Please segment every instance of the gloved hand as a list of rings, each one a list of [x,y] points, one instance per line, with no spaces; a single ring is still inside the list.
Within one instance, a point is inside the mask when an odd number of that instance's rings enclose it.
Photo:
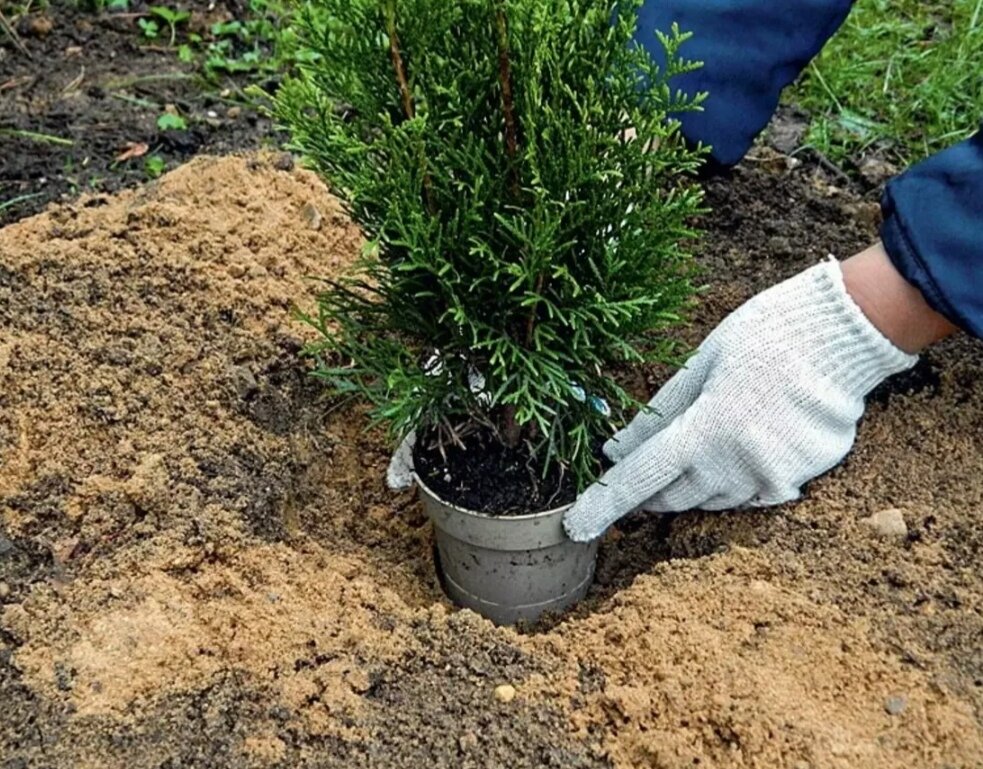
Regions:
[[[900,351],[873,326],[846,291],[840,265],[831,259],[759,294],[732,313],[706,339],[684,369],[676,373],[634,420],[604,445],[604,452],[616,465],[586,491],[565,516],[564,525],[572,540],[584,542],[600,536],[610,524],[637,508],[658,512],[776,505],[799,497],[801,485],[838,464],[851,449],[866,395],[886,377],[913,366],[918,358]]]

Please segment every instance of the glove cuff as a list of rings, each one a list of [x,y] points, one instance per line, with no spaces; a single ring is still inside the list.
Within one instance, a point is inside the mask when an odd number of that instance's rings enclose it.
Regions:
[[[847,291],[839,262],[831,258],[801,273],[780,286],[788,292],[782,304],[788,311],[786,321],[793,336],[802,338],[808,349],[802,351],[810,361],[813,371],[835,383],[843,390],[861,399],[887,377],[913,367],[919,358],[899,349],[872,324]]]

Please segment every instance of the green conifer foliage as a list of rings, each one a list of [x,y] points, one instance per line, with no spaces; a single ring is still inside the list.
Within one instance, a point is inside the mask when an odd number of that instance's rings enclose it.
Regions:
[[[336,392],[357,394],[371,402],[373,418],[390,423],[394,439],[420,428],[438,429],[449,440],[475,427],[490,429],[507,445],[525,443],[548,464],[560,461],[584,486],[599,471],[592,449],[626,410],[639,405],[609,376],[613,366],[627,362],[678,360],[678,349],[666,331],[679,322],[694,293],[692,261],[686,249],[702,197],[693,180],[702,152],[685,146],[672,115],[700,105],[672,88],[671,77],[698,66],[678,54],[687,36],[674,28],[662,36],[668,64],[662,69],[633,41],[638,0],[307,0],[298,22],[308,64],[280,90],[277,115],[292,134],[293,145],[326,180],[364,232],[369,244],[357,268],[344,279],[328,281],[316,312],[303,317],[322,333],[311,349],[319,374]]]

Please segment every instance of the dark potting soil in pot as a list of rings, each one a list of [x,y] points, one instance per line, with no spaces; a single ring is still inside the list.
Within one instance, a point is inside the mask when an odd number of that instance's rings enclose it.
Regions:
[[[525,444],[512,448],[505,446],[488,431],[471,433],[461,440],[461,446],[444,443],[442,450],[434,434],[423,434],[417,442],[414,452],[414,468],[423,483],[445,501],[468,510],[494,515],[509,516],[528,514],[550,510],[573,502],[576,497],[576,487],[572,476],[555,465],[544,472],[542,458],[533,456]]]

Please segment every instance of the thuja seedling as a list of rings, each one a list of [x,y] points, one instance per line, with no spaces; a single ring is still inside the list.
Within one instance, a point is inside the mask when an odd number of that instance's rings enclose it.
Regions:
[[[678,342],[667,331],[680,322],[695,293],[694,267],[685,243],[697,236],[690,222],[701,210],[701,193],[693,178],[704,151],[689,147],[679,132],[678,113],[699,109],[703,96],[688,96],[669,81],[700,66],[679,54],[689,35],[675,27],[659,36],[664,50],[660,62],[635,43],[640,0],[456,0],[309,0],[295,22],[304,61],[277,94],[277,116],[292,132],[292,143],[328,181],[373,245],[375,257],[363,259],[350,274],[330,282],[309,322],[321,335],[308,349],[316,362],[316,372],[338,396],[362,395],[372,406],[372,418],[390,424],[394,440],[426,429],[459,441],[461,430],[487,430],[506,448],[528,447],[544,467],[561,466],[582,489],[603,470],[592,448],[639,405],[613,375],[620,365],[645,361],[679,362]],[[485,383],[478,394],[471,387],[476,373]],[[440,359],[439,376],[427,361]]]

